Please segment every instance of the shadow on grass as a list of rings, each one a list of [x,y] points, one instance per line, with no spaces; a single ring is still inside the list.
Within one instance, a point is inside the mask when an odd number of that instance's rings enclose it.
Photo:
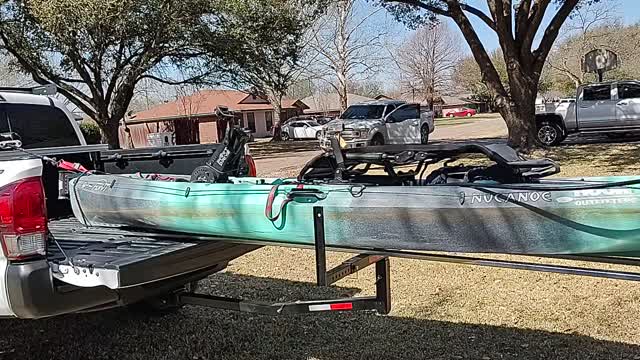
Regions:
[[[267,157],[273,158],[276,157],[283,157],[290,156],[290,153],[295,152],[316,151],[320,151],[318,140],[295,140],[297,141],[263,142],[250,144],[250,147],[253,157],[257,159]]]
[[[546,152],[547,156],[557,161],[562,165],[581,166],[585,175],[588,176],[591,172],[615,174],[623,175],[637,173],[640,169],[640,163],[639,159],[640,151],[640,143],[635,138],[628,138],[617,140],[597,138],[577,138],[570,141],[565,144],[550,148]]]
[[[369,358],[474,359],[635,359],[640,352],[640,346],[604,341],[581,335],[555,333],[535,330],[376,315],[369,313],[338,313],[273,317],[194,307],[187,307],[176,313],[159,317],[141,315],[120,309],[91,314],[73,315],[38,321],[4,320],[0,329],[0,349],[7,358],[32,359],[53,358],[76,359],[233,359],[322,359]],[[259,299],[279,300],[329,298],[353,294],[359,290],[339,287],[320,288],[304,283],[229,274],[217,274],[204,281],[203,291]]]
[[[557,161],[562,166],[581,166],[581,176],[590,176],[591,169],[598,173],[602,173],[626,175],[631,175],[640,171],[640,136],[629,136],[616,139],[612,139],[602,135],[592,135],[588,136],[570,136],[566,141],[559,145],[550,147],[534,153],[534,157],[545,156]],[[453,140],[433,141],[432,144],[462,144],[471,142],[485,144],[506,143],[506,138],[484,138],[472,140]]]

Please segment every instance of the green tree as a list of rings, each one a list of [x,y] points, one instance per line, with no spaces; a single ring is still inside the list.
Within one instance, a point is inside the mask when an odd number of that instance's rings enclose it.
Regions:
[[[496,97],[487,84],[483,80],[480,68],[473,57],[469,56],[462,59],[456,66],[452,76],[453,83],[457,86],[472,94],[472,99],[487,103],[491,111],[497,110]],[[499,75],[501,83],[508,89],[508,79],[505,64],[500,50],[494,50],[490,55],[492,61]]]
[[[101,137],[100,128],[95,123],[89,122],[83,122],[80,124],[80,128],[85,139],[88,144],[96,144],[100,143]]]
[[[16,63],[39,83],[54,83],[65,97],[96,121],[102,132],[102,140],[112,147],[118,147],[118,129],[120,120],[125,116],[137,84],[146,79],[174,85],[208,82],[218,68],[215,63],[230,55],[227,39],[235,39],[242,34],[263,38],[265,48],[277,43],[275,37],[283,37],[282,27],[288,28],[287,17],[273,12],[264,12],[258,7],[247,6],[255,2],[248,0],[109,0],[105,1],[79,0],[7,0],[0,6],[0,39],[7,52],[14,56]],[[247,10],[263,16],[260,27],[238,21],[247,15]],[[206,50],[202,47],[206,39]],[[258,29],[262,32],[253,34]]]
[[[544,65],[563,24],[577,6],[599,0],[487,0],[488,12],[461,0],[377,0],[386,7],[400,20],[412,27],[436,20],[438,16],[448,17],[457,25],[469,46],[474,59],[479,66],[483,81],[496,99],[496,106],[506,123],[509,131],[508,140],[509,144],[526,150],[536,145],[535,101]],[[507,69],[508,89],[501,80],[499,72],[469,19],[470,15],[478,18],[497,35]],[[550,19],[546,28],[541,29],[544,17]]]
[[[267,99],[274,108],[273,125],[273,140],[280,140],[281,116],[283,99],[291,87],[304,80],[305,70],[311,60],[311,55],[306,46],[313,21],[323,9],[324,0],[285,0],[247,0],[228,3],[224,11],[235,15],[225,19],[225,26],[230,29],[225,40],[224,57],[219,57],[219,40],[206,38],[202,39],[203,46],[212,58],[211,64],[215,74],[219,76],[219,81],[236,88],[244,89]]]

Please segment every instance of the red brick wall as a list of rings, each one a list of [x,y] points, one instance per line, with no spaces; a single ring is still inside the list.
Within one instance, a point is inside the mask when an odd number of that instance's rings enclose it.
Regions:
[[[173,121],[162,121],[158,122],[137,124],[130,124],[126,126],[129,131],[125,131],[125,127],[120,126],[119,132],[120,146],[123,148],[136,148],[147,147],[147,134],[151,133],[160,132],[173,131]]]

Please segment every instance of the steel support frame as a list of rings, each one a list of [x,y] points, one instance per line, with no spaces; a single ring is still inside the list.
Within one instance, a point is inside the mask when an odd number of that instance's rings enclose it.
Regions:
[[[381,314],[387,314],[391,311],[390,288],[390,259],[386,256],[380,255],[362,254],[354,256],[331,270],[327,271],[325,233],[323,207],[313,207],[317,282],[317,286],[328,286],[347,276],[355,273],[375,263],[376,295],[367,297],[356,297],[336,299],[307,301],[299,301],[283,303],[271,303],[250,301],[234,298],[192,293],[178,293],[175,300],[177,304],[202,306],[235,311],[273,315],[298,314],[331,311],[375,311]]]
[[[200,294],[184,293],[178,295],[179,304],[197,305],[246,312],[274,315],[308,313],[324,311],[343,311],[374,310],[382,314],[387,314],[391,311],[390,290],[390,257],[406,258],[427,261],[513,269],[566,274],[634,281],[640,281],[640,273],[561,265],[503,260],[485,258],[414,251],[390,250],[376,250],[344,247],[326,244],[324,211],[321,206],[313,207],[316,271],[316,281],[318,286],[328,286],[349,275],[356,273],[370,265],[375,264],[376,288],[376,296],[310,301],[299,301],[287,303],[272,303],[254,302]],[[620,257],[586,256],[540,256],[546,258],[614,264],[635,265],[640,267],[640,260]],[[326,249],[334,251],[360,253],[327,272]]]

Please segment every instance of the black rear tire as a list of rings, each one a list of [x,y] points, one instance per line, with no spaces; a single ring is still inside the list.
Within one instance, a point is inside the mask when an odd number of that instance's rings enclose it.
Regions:
[[[564,138],[563,132],[561,128],[557,124],[547,121],[543,121],[538,127],[537,136],[537,140],[542,144],[548,146],[553,146],[559,144]]]

